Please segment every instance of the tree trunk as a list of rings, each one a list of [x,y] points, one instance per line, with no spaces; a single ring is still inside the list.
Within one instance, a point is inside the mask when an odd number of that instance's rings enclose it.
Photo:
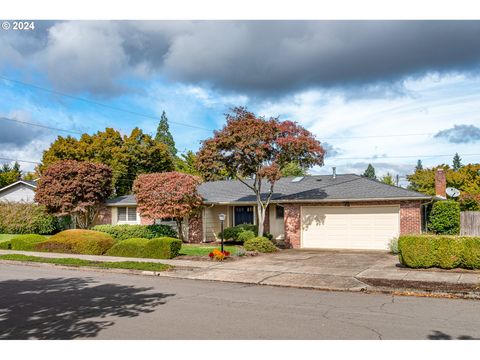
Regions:
[[[261,203],[258,203],[257,206],[257,213],[258,217],[257,221],[258,225],[258,231],[257,236],[263,236],[264,231],[264,227],[265,217],[266,210]]]
[[[182,226],[182,219],[176,218],[177,230],[179,239],[183,242],[185,242]]]

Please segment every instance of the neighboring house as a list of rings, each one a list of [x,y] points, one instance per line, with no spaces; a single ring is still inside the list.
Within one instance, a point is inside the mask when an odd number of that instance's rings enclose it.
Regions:
[[[287,247],[302,248],[377,249],[387,250],[390,240],[402,234],[422,232],[422,206],[432,200],[431,196],[389,185],[354,174],[326,175],[282,178],[277,182],[266,216],[265,231],[269,232],[278,240],[283,240]],[[252,191],[239,181],[216,181],[203,183],[199,187],[199,192],[204,200],[204,207],[199,215],[189,219],[187,232],[189,241],[195,243],[217,241],[220,229],[219,214],[226,214],[225,227],[232,226],[244,223],[256,223],[255,196]],[[101,222],[114,224],[123,223],[149,224],[153,222],[137,214],[135,196],[124,196],[106,201],[106,206],[102,211]]]
[[[6,186],[0,189],[0,202],[4,201],[7,202],[15,202],[34,203],[35,190],[37,186],[36,181],[20,180],[16,182]]]

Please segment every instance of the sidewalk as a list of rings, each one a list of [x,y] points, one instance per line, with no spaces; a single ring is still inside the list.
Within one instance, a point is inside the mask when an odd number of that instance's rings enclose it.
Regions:
[[[463,270],[408,269],[399,266],[397,257],[386,253],[285,250],[274,254],[244,258],[230,262],[219,262],[186,260],[148,259],[87,255],[0,250],[0,254],[21,254],[41,257],[58,258],[76,258],[101,262],[120,261],[157,262],[174,266],[173,270],[151,274],[151,275],[196,280],[206,280],[232,282],[338,291],[401,291],[405,290],[447,292],[480,294],[480,272]]]

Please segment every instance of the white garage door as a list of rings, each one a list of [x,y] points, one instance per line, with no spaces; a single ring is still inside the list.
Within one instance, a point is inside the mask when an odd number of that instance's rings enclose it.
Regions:
[[[390,239],[399,235],[399,206],[379,206],[321,207],[317,206],[315,207],[302,207],[302,247],[307,248],[357,249],[373,249],[384,250],[388,249]]]

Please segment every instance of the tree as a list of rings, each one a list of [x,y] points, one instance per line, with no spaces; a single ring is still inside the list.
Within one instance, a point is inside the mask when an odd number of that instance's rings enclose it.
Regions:
[[[368,164],[368,166],[366,170],[365,171],[362,176],[372,179],[376,180],[375,168],[374,168],[372,164]]]
[[[121,135],[119,131],[112,128],[106,128],[105,131],[100,131],[93,135],[83,134],[78,140],[70,136],[64,137],[59,136],[51,146],[43,153],[42,164],[38,167],[41,174],[49,165],[61,160],[68,160],[87,161],[105,164],[112,168],[114,193],[118,196],[130,193],[135,179],[138,174],[145,173],[172,171],[174,167],[173,159],[166,145],[158,142],[138,128],[133,129],[130,135]]]
[[[190,150],[185,153],[183,153],[175,159],[175,167],[176,171],[183,173],[199,176],[200,176],[200,174],[196,167],[196,158],[197,158],[194,152]]]
[[[307,175],[307,169],[301,167],[295,162],[291,162],[286,165],[281,171],[282,178],[283,177],[289,177],[294,176],[298,177]]]
[[[21,175],[20,166],[18,162],[15,162],[13,166],[7,163],[4,163],[0,169],[0,188],[2,188],[11,184],[21,179]]]
[[[179,237],[183,242],[184,239],[182,228],[182,223],[184,218],[194,215],[200,208],[202,204],[202,197],[198,194],[197,189],[200,182],[200,178],[192,175],[176,172],[167,172],[165,173],[141,174],[135,181],[133,189],[137,200],[137,206],[139,211],[142,216],[150,219],[174,218],[177,224]]]
[[[45,206],[48,212],[57,216],[71,216],[75,225],[82,229],[86,229],[92,226],[97,217],[100,206],[110,195],[112,191],[112,172],[111,168],[103,164],[88,162],[83,162],[71,160],[59,161],[47,167],[43,172],[37,186],[35,197],[35,201]]]
[[[421,160],[419,159],[417,162],[417,164],[415,168],[415,172],[417,170],[421,170],[423,169],[423,165]]]
[[[172,157],[176,157],[177,151],[173,137],[169,130],[168,118],[167,117],[165,111],[163,111],[158,125],[156,134],[155,139],[158,142],[163,143],[168,146],[170,152],[172,156]]]
[[[461,158],[458,153],[455,153],[454,157],[453,158],[453,170],[456,171],[457,171],[463,166],[461,162]]]
[[[393,177],[388,171],[387,174],[383,176],[380,180],[382,182],[389,185],[395,185],[395,182]]]
[[[225,171],[229,178],[237,179],[252,191],[256,197],[256,202],[258,225],[258,235],[262,236],[263,232],[266,210],[273,194],[275,184],[288,164],[295,162],[302,168],[308,168],[315,165],[323,165],[325,150],[310,132],[292,121],[281,121],[277,118],[270,118],[258,117],[253,113],[242,107],[232,108],[232,113],[226,115],[227,124],[219,131],[215,131],[213,137],[203,141],[198,154],[197,165],[200,172],[209,180],[218,176],[219,171]]]

